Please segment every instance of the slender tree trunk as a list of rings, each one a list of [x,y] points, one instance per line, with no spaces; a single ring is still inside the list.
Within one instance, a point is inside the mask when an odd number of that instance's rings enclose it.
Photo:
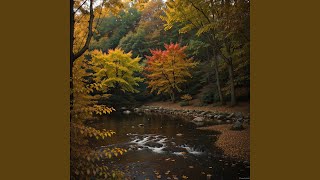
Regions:
[[[231,103],[230,101],[231,105],[232,106],[236,105],[237,102],[236,101],[235,91],[234,78],[233,61],[231,56],[232,54],[230,49],[231,47],[229,46],[231,45],[226,42],[224,42],[228,53],[229,57],[224,56],[220,49],[219,51],[218,51],[221,56],[225,61],[227,63],[229,76],[230,83],[230,87]]]
[[[210,61],[209,49],[207,46],[206,50],[207,62],[211,62]],[[209,84],[210,82],[210,70],[207,74],[207,76],[206,83]]]
[[[174,104],[175,100],[175,93],[173,92],[169,94],[170,96],[171,102],[173,102]]]
[[[74,26],[75,22],[74,17],[75,19],[74,4],[74,0],[70,0],[70,76],[70,110],[74,109],[73,108],[74,95],[73,90],[73,64],[75,60],[85,53],[85,52],[88,48],[90,43],[90,41],[93,35],[92,29],[93,29],[94,12],[93,9],[93,0],[90,0],[90,10],[89,15],[90,13],[88,28],[88,35],[87,35],[85,44],[78,52],[74,53],[73,49],[74,45],[74,38],[75,40],[74,33]]]
[[[236,104],[235,89],[234,80],[233,65],[232,61],[231,59],[228,63],[228,69],[230,82],[230,86],[231,102],[231,106],[237,105]]]
[[[176,101],[176,96],[177,92],[174,88],[171,94],[171,100],[174,104]]]
[[[231,56],[232,55],[231,48],[231,43],[227,41],[226,43],[225,41],[225,44],[227,51],[229,57],[225,57],[224,59],[225,59],[228,66],[229,77],[230,83],[230,87],[231,103],[230,101],[231,105],[232,106],[236,105],[235,87],[234,83],[233,60]]]
[[[214,66],[216,78],[216,83],[218,91],[220,103],[223,104],[225,103],[224,100],[221,90],[220,81],[218,66],[218,58],[216,52],[214,52],[214,56],[213,59],[215,64]]]
[[[89,7],[89,13],[88,30],[88,35],[86,36],[86,40],[84,45],[83,46],[78,52],[74,52],[73,49],[75,37],[74,38],[74,33],[75,19],[74,21],[76,11],[74,11],[74,0],[70,0],[70,40],[71,41],[70,48],[70,56],[72,63],[83,54],[85,53],[85,52],[89,47],[91,39],[93,35],[93,25],[94,15],[93,0],[90,0]]]

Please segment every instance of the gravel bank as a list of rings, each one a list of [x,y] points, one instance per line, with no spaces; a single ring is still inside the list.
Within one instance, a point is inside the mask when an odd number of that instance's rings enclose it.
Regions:
[[[230,130],[230,129],[232,125],[228,124],[225,124],[221,125],[217,125],[206,127],[202,127],[197,129],[206,130],[210,130],[217,131],[221,132],[216,143],[216,145],[222,149],[224,151],[225,155],[237,158],[242,160],[249,161],[250,159],[250,126],[246,125],[244,130],[240,131],[236,131]]]

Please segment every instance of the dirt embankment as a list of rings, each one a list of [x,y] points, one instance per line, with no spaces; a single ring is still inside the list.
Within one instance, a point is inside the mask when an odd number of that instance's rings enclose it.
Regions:
[[[250,126],[246,125],[244,126],[245,128],[244,130],[238,131],[230,130],[230,129],[232,125],[230,124],[225,124],[221,125],[217,125],[206,127],[202,127],[198,129],[205,130],[212,130],[221,132],[216,142],[216,146],[217,146],[223,150],[225,154],[226,155],[248,161],[250,160]]]

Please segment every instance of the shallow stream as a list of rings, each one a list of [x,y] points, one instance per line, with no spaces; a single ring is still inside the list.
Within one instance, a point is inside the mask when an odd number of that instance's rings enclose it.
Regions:
[[[92,125],[98,129],[107,129],[114,130],[117,134],[112,137],[98,143],[96,146],[101,149],[112,146],[124,148],[129,151],[118,158],[114,158],[108,161],[109,167],[123,171],[128,178],[141,180],[150,179],[181,179],[186,178],[194,180],[208,179],[217,180],[249,179],[250,169],[249,163],[223,156],[223,152],[214,145],[217,138],[218,132],[198,130],[195,124],[177,117],[172,117],[165,115],[138,114],[132,113],[127,115],[119,113],[115,113],[111,116],[104,116],[102,120]]]

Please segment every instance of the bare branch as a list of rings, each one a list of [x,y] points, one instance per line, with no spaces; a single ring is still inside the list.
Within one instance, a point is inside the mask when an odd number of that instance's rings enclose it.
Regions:
[[[73,12],[75,13],[88,1],[86,0]]]
[[[188,0],[192,5],[192,6],[198,10],[198,11],[202,13],[205,18],[206,18],[209,23],[211,23],[210,19],[209,19],[203,11],[203,10],[199,8],[196,6],[195,5],[192,1]]]
[[[73,61],[81,56],[89,47],[90,41],[93,35],[93,28],[92,28],[94,17],[93,4],[93,0],[91,0],[90,3],[90,16],[88,28],[88,35],[86,39],[85,45],[81,48],[81,50],[74,54]]]

